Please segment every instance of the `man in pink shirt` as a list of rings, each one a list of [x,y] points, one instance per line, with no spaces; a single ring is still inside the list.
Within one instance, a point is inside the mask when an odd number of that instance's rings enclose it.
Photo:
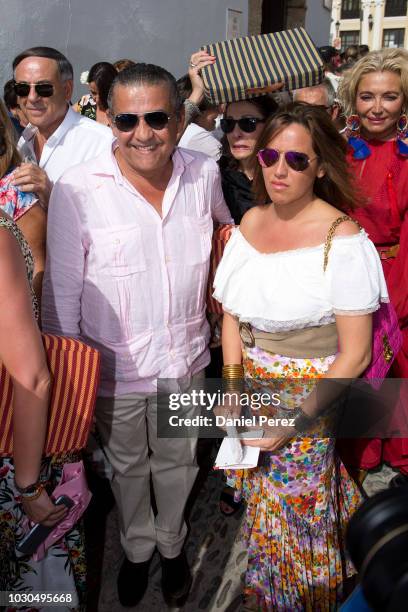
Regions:
[[[233,222],[223,199],[217,163],[206,156],[175,148],[183,125],[183,116],[174,78],[164,69],[149,64],[138,64],[117,74],[109,96],[109,105],[115,138],[112,150],[65,173],[56,184],[51,195],[48,222],[48,252],[43,294],[43,324],[46,331],[80,338],[100,349],[102,356],[102,378],[96,412],[97,426],[113,471],[112,487],[120,514],[121,542],[126,555],[118,576],[118,592],[122,605],[133,606],[142,598],[147,586],[149,562],[157,545],[161,556],[163,593],[167,599],[177,603],[188,594],[191,577],[183,550],[185,536],[184,507],[197,473],[195,457],[196,439],[157,438],[157,403],[155,393],[157,378],[175,379],[184,391],[203,377],[203,371],[209,360],[209,329],[205,314],[205,300],[213,222],[228,223]],[[150,477],[153,483],[158,513],[154,517],[150,500]]]

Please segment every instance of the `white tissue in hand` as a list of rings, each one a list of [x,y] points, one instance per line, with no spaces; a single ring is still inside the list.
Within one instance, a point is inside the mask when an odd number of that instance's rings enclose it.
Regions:
[[[241,443],[239,439],[235,437],[228,437],[224,439],[225,446],[226,444],[228,448],[227,453],[231,460],[231,464],[238,464],[242,462],[244,451]]]

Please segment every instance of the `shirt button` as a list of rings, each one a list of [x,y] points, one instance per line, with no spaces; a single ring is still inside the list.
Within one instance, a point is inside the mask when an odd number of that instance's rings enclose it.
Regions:
[[[119,244],[120,243],[120,239],[115,239],[114,242],[114,244]]]
[[[168,263],[170,262],[171,258],[169,256],[165,256],[165,262]]]

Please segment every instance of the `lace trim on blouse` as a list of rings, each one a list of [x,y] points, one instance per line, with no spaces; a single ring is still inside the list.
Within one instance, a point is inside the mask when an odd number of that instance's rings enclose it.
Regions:
[[[225,308],[223,309],[233,316],[238,318],[240,322],[250,323],[254,327],[262,331],[269,332],[291,331],[308,327],[318,327],[330,324],[335,322],[335,315],[344,316],[360,316],[373,313],[380,309],[380,305],[371,308],[359,310],[342,310],[336,309],[329,312],[317,314],[311,318],[303,318],[287,321],[267,320],[262,318],[252,317],[243,317],[236,313],[232,312]],[[382,299],[381,302],[389,302],[389,300]]]

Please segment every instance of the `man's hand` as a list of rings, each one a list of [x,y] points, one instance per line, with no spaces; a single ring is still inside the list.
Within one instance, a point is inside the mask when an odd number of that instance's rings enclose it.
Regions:
[[[46,209],[48,208],[49,199],[52,187],[52,184],[44,170],[32,163],[22,163],[14,172],[11,184],[18,186],[21,191],[26,192],[32,192],[36,194],[41,205]]]

